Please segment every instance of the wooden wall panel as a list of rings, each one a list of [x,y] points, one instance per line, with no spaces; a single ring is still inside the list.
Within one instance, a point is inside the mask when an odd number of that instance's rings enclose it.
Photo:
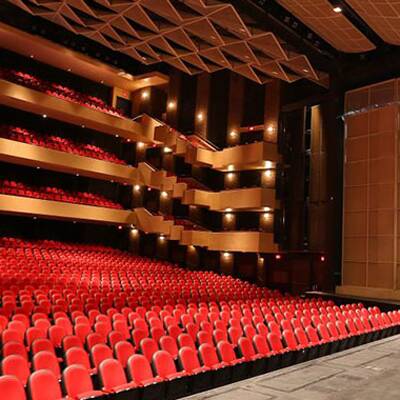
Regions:
[[[394,105],[389,105],[347,117],[346,121],[347,131],[345,146],[344,185],[344,206],[342,284],[341,293],[348,287],[361,287],[367,294],[369,289],[384,289],[395,290],[400,287],[397,281],[398,257],[398,224],[399,220],[398,201],[398,125],[399,108]]]

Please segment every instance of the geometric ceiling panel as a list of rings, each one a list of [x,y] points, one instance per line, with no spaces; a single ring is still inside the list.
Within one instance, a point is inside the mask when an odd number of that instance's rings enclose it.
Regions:
[[[340,12],[334,12],[334,6],[327,0],[278,0],[276,1],[284,7],[325,40],[338,50],[343,52],[352,53],[366,52],[375,49],[375,45],[361,32]],[[360,3],[366,3],[366,0],[360,0]],[[371,2],[378,2],[381,0],[371,0]]]
[[[347,0],[347,2],[370,27],[386,42],[395,45],[400,45],[400,0]]]
[[[326,75],[315,70],[306,56],[289,52],[281,45],[282,40],[270,31],[256,28],[256,24],[245,15],[241,15],[233,5],[217,0],[33,0],[7,0],[33,15],[42,17],[54,22],[77,34],[83,35],[115,51],[121,52],[146,65],[164,62],[191,75],[203,72],[212,72],[222,69],[229,69],[259,83],[264,83],[273,78],[291,82],[304,77],[323,86],[329,85]],[[306,2],[315,0],[302,0]]]

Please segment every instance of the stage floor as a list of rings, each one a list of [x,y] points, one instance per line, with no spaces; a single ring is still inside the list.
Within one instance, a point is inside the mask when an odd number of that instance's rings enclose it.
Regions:
[[[383,340],[374,342],[338,353],[246,380],[198,394],[185,398],[185,400],[203,400],[207,399],[218,400],[400,400],[400,334]]]

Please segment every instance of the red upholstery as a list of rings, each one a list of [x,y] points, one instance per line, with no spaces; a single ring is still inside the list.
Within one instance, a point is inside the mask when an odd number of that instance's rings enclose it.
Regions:
[[[80,204],[117,209],[123,209],[122,205],[108,199],[101,195],[84,192],[69,192],[60,188],[52,187],[37,187],[27,185],[21,182],[17,182],[8,180],[0,180],[0,194],[17,196],[56,201]]]
[[[80,104],[87,107],[115,116],[122,117],[122,113],[116,109],[108,105],[101,99],[81,93],[69,88],[56,83],[49,82],[25,72],[2,68],[0,71],[0,78],[16,83],[61,99],[64,100]]]

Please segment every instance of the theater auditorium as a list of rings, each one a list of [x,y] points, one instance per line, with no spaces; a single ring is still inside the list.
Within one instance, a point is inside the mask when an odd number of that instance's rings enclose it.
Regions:
[[[0,0],[0,400],[180,400],[396,400],[400,399],[400,217],[400,4],[395,0]]]

